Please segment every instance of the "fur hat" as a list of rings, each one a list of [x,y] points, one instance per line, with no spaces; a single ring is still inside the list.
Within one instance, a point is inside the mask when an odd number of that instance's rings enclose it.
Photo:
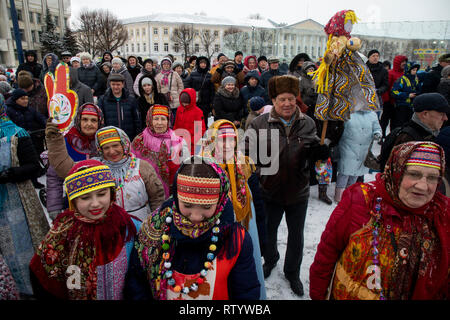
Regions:
[[[299,79],[296,77],[288,75],[284,75],[282,76],[275,76],[270,79],[268,83],[269,89],[268,91],[270,99],[275,99],[279,95],[283,93],[291,93],[296,97],[300,94],[299,87]]]
[[[91,62],[92,60],[92,55],[90,53],[86,52],[81,52],[79,55],[80,59],[82,60],[84,58],[88,58]]]

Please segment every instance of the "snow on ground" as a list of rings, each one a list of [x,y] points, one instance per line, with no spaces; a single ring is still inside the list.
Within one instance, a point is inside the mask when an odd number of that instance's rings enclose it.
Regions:
[[[328,205],[322,202],[318,198],[318,188],[317,185],[310,187],[310,195],[304,232],[304,244],[303,259],[301,267],[300,278],[303,284],[305,294],[303,297],[299,297],[292,292],[290,288],[289,282],[285,279],[283,271],[284,260],[287,242],[287,227],[285,218],[283,217],[278,230],[278,248],[280,255],[280,259],[269,277],[265,281],[267,297],[268,300],[310,300],[309,291],[309,269],[313,261],[319,241],[331,214],[337,204],[333,201],[333,205]],[[328,195],[332,200],[334,196],[335,183],[332,183],[328,188]],[[380,151],[380,146],[375,142],[372,149],[374,154],[378,155]],[[375,179],[375,173],[365,175],[365,181],[371,181]],[[47,179],[43,176],[38,179],[41,183],[45,184]],[[45,208],[44,208],[49,224],[51,221]]]

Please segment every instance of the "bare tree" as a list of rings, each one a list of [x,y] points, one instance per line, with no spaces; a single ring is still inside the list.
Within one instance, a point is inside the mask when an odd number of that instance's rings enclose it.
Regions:
[[[108,10],[98,9],[98,17],[96,26],[98,31],[97,36],[98,41],[97,46],[101,53],[102,52],[108,51],[112,52],[116,50],[120,47],[127,41],[128,37],[127,31],[123,25],[117,17]]]
[[[202,30],[200,34],[200,38],[203,48],[209,60],[212,56],[214,53],[214,42],[217,38],[217,37],[214,33],[209,30]]]
[[[100,54],[105,51],[115,51],[125,43],[128,37],[127,31],[118,18],[113,14],[107,10],[99,9],[90,10],[86,8],[83,8],[79,15],[77,23],[77,28],[78,42],[83,49],[95,56]]]
[[[243,46],[245,46],[249,39],[249,38],[248,34],[240,29],[234,27],[230,27],[224,31],[224,46],[234,51],[241,50]]]
[[[184,52],[184,58],[188,57],[190,54],[190,47],[192,43],[194,35],[193,27],[187,24],[183,24],[178,27],[174,29],[172,35],[170,36],[170,40],[174,43],[173,47],[175,51],[176,45],[181,46]]]
[[[255,29],[254,34],[254,40],[255,52],[251,53],[259,55],[257,56],[266,55],[268,50],[267,47],[273,39],[273,32],[270,30],[266,29],[262,29],[258,28],[260,29]]]

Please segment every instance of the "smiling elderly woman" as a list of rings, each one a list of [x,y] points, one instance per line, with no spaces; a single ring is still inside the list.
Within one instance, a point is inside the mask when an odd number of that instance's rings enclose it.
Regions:
[[[370,300],[383,299],[402,300],[449,299],[449,229],[450,199],[436,191],[443,175],[445,166],[444,153],[440,146],[431,142],[409,142],[396,146],[393,150],[383,173],[378,174],[375,181],[369,183],[355,184],[346,190],[341,201],[332,214],[322,235],[315,258],[310,270],[310,295],[312,299],[324,299],[329,295],[331,299],[359,299]]]

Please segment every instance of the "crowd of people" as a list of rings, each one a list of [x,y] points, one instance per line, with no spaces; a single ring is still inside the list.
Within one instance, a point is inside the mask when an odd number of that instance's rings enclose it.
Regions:
[[[0,273],[0,299],[162,300],[183,299],[228,299],[263,300],[267,298],[264,279],[270,276],[279,259],[278,229],[284,215],[288,230],[283,271],[292,291],[299,296],[305,295],[300,273],[303,255],[305,223],[311,186],[318,184],[319,199],[328,205],[336,204],[320,240],[310,272],[310,298],[315,299],[449,299],[450,231],[450,196],[448,159],[450,150],[450,53],[440,56],[438,64],[429,70],[399,54],[392,62],[380,60],[380,52],[374,49],[367,53],[367,66],[374,81],[380,104],[379,111],[356,110],[348,121],[328,121],[324,142],[319,137],[325,123],[314,116],[318,95],[314,75],[320,65],[301,52],[287,65],[275,57],[244,55],[238,50],[231,59],[221,52],[213,62],[206,56],[190,56],[181,64],[170,54],[160,60],[135,56],[121,57],[106,51],[97,63],[88,52],[55,54],[47,53],[40,64],[34,51],[25,51],[25,60],[15,71],[0,68]],[[53,73],[60,62],[69,65],[70,89],[77,93],[79,105],[70,130],[63,134],[48,113],[44,77],[49,72]],[[329,161],[333,169],[331,181],[336,182],[332,200],[327,193],[330,183],[320,182],[314,166],[317,161]],[[381,153],[370,166],[367,158],[374,142],[381,144]],[[265,146],[270,163],[261,152],[251,153],[255,146]],[[376,181],[364,182],[364,175],[377,170]],[[266,172],[275,161],[278,166],[276,172]],[[253,140],[244,135],[248,132],[256,133]]]

